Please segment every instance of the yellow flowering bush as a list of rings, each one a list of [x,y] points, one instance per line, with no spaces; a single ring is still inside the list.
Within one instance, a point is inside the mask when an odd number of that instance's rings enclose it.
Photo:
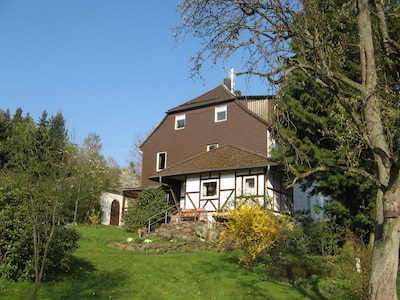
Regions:
[[[266,249],[272,248],[282,232],[290,230],[290,223],[287,216],[281,215],[275,215],[272,211],[264,209],[260,204],[256,203],[251,205],[245,203],[234,209],[230,209],[226,217],[227,218],[226,229],[220,234],[219,245],[220,250],[237,249],[243,250],[243,254],[239,259],[240,263],[243,263],[247,268],[251,267],[252,263],[261,252]]]

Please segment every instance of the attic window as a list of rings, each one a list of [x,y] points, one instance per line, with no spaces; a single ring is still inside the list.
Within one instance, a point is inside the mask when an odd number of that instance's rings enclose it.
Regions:
[[[222,106],[217,106],[215,109],[215,122],[219,122],[226,121],[227,119],[227,105],[220,105]]]
[[[175,129],[178,130],[176,129],[181,129],[185,128],[185,114],[179,114],[181,115],[176,115],[175,118]]]
[[[213,143],[215,144],[211,144],[207,145],[207,151],[209,151],[215,149],[219,147],[219,144],[217,143]]]
[[[157,155],[157,171],[160,171],[166,168],[166,152],[159,152]]]

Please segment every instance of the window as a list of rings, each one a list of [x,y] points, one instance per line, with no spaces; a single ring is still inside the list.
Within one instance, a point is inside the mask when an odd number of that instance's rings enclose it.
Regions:
[[[219,147],[218,143],[213,143],[215,144],[211,144],[207,145],[207,151],[209,151],[215,149]]]
[[[202,191],[201,198],[209,198],[214,197],[217,195],[218,191],[218,181],[216,180],[204,180],[206,181],[202,181]]]
[[[176,115],[175,118],[175,129],[181,129],[185,128],[185,114],[179,114],[181,115]]]
[[[166,152],[159,152],[157,155],[157,171],[158,171],[162,170],[166,168]]]
[[[245,177],[244,180],[244,193],[247,195],[255,195],[256,193],[256,177],[254,176],[250,176],[252,177]]]
[[[227,121],[227,106],[225,105],[221,105],[223,106],[217,106],[215,109],[215,122]]]

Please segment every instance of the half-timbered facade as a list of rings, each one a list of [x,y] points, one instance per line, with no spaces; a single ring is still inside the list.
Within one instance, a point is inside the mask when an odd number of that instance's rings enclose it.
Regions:
[[[173,198],[182,209],[200,208],[209,211],[219,211],[243,197],[257,198],[275,211],[293,213],[293,193],[291,189],[285,189],[282,183],[282,176],[279,165],[271,156],[271,151],[275,146],[270,124],[270,116],[274,111],[273,96],[243,96],[230,90],[230,80],[225,79],[223,84],[194,99],[169,110],[163,120],[141,146],[143,155],[142,168],[142,186],[163,185],[173,191]]]

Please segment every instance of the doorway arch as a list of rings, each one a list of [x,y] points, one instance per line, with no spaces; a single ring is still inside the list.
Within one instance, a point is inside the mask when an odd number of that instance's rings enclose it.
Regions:
[[[115,200],[114,200],[111,205],[111,206],[110,225],[115,226],[119,226],[120,212],[120,205],[119,201]]]

